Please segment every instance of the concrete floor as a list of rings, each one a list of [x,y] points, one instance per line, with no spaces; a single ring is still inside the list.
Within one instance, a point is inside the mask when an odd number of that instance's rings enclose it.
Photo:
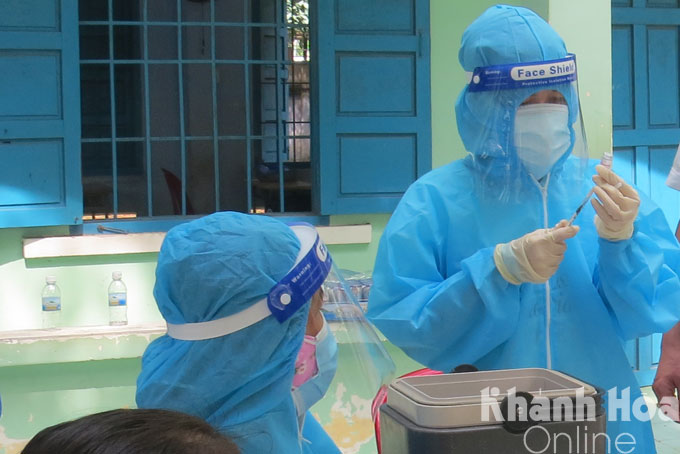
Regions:
[[[653,429],[656,442],[657,454],[680,454],[680,424],[661,420],[656,414],[652,421]],[[657,400],[653,392],[650,387],[642,388],[647,404],[651,407],[656,406]]]

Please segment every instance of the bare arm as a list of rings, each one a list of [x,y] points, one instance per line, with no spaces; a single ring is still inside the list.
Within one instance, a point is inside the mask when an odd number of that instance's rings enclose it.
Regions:
[[[680,404],[678,397],[680,390],[680,322],[663,336],[662,347],[662,353],[659,365],[653,386],[653,389],[661,405],[662,411],[677,422],[680,422],[680,418],[678,414]]]

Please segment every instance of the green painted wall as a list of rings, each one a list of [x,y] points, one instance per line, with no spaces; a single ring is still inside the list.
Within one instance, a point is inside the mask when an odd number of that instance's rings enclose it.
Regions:
[[[464,2],[441,0],[432,0],[431,5],[431,29],[432,47],[431,51],[432,79],[432,119],[433,167],[439,167],[455,159],[464,157],[466,153],[459,137],[454,112],[456,99],[467,81],[465,74],[458,61],[458,52],[463,31],[470,23],[489,7],[500,2],[484,0]],[[506,4],[528,7],[546,19],[548,15],[548,0],[526,0],[524,1],[505,1]]]
[[[102,256],[24,260],[22,249],[22,238],[67,234],[66,228],[36,228],[32,229],[0,229],[0,331],[37,328],[41,328],[41,293],[47,275],[55,275],[62,294],[62,319],[64,325],[75,326],[108,324],[108,314],[107,291],[112,271],[119,270],[123,272],[123,281],[127,284],[129,301],[128,316],[131,323],[140,324],[159,321],[160,317],[152,295],[157,254],[136,254],[124,256]]]
[[[331,216],[331,225],[337,225],[360,224],[370,223],[372,228],[372,240],[370,244],[340,245],[330,245],[329,249],[336,263],[342,268],[362,272],[372,271],[380,237],[389,219],[389,214],[370,214],[366,215],[353,215]]]
[[[161,320],[152,297],[156,254],[25,261],[22,255],[22,238],[66,234],[66,228],[43,228],[39,229],[0,229],[0,330],[36,328],[40,325],[40,294],[46,274],[55,274],[62,291],[64,321],[68,324],[89,325],[107,323],[106,291],[112,271],[121,270],[129,292],[129,318],[132,323],[147,323]],[[0,420],[0,454],[17,453],[22,441],[46,424],[117,406],[133,405],[134,382],[139,366],[138,358],[12,367],[0,367],[0,392],[6,399],[5,415]],[[588,0],[526,0],[507,3],[530,7],[549,20],[566,40],[569,50],[577,54],[581,100],[592,157],[611,147],[611,66],[609,2],[592,2]],[[457,53],[463,28],[494,2],[488,1],[467,2],[446,0],[431,0],[432,98],[432,161],[435,168],[465,155],[455,124],[454,104],[466,77],[458,64]],[[378,241],[390,216],[380,215],[332,216],[331,225],[371,223],[373,231],[371,244],[334,246],[329,247],[339,267],[359,271],[372,271]],[[391,346],[401,373],[419,366]],[[315,409],[322,421],[329,421],[324,415],[336,399],[330,394]],[[51,356],[48,350],[36,352],[33,360],[49,362]],[[373,443],[362,443],[358,453],[374,453]]]
[[[564,39],[570,52],[576,54],[579,84],[579,94],[589,147],[589,157],[601,157],[605,150],[612,150],[612,79],[611,56],[611,11],[610,2],[583,0],[549,0],[549,21]]]

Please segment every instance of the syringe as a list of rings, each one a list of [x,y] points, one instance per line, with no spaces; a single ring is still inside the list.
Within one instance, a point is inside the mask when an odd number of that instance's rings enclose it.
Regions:
[[[595,185],[588,193],[569,220],[568,225],[572,225],[572,224],[580,212],[593,194],[594,193]],[[613,162],[613,153],[610,149],[604,152],[604,153],[601,159],[600,164],[609,169],[611,169]],[[622,182],[618,182],[614,187],[618,189],[622,186]]]
[[[596,187],[597,186],[593,186],[588,193],[569,220],[568,224],[566,225],[572,225],[572,224],[580,212],[591,197],[593,194]],[[619,189],[624,184],[620,181],[613,186],[617,189]]]
[[[577,208],[569,220],[567,225],[572,225],[574,221],[580,212],[591,197],[594,192],[595,187],[594,185],[587,194],[586,196],[581,203]]]

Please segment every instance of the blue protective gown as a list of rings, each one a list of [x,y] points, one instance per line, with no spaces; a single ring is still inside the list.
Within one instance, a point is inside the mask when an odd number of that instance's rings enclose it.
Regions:
[[[562,219],[568,219],[591,187],[595,161],[590,162],[583,179],[580,161],[567,155],[556,164],[543,187],[523,171],[503,136],[512,137],[513,113],[530,92],[477,94],[473,97],[464,89],[456,105],[459,131],[470,155],[426,174],[408,188],[385,229],[379,245],[367,315],[386,337],[416,360],[433,369],[447,371],[462,363],[474,364],[481,370],[548,366],[605,389],[630,387],[633,400],[641,395],[622,345],[623,340],[668,330],[680,317],[680,250],[660,208],[643,195],[632,239],[616,242],[600,239],[593,224],[594,210],[588,203],[576,221],[581,231],[568,241],[563,262],[546,284],[511,285],[498,273],[493,260],[494,247],[540,228],[552,227]],[[567,51],[556,33],[526,9],[501,6],[489,9],[465,33],[459,59],[468,72],[477,66],[563,58]],[[649,422],[617,422],[609,415],[608,432],[612,439],[624,431],[636,437],[636,453],[656,453]],[[577,100],[568,87],[561,87],[573,118],[578,113]],[[513,197],[502,197],[507,171],[514,175]],[[498,102],[502,95],[506,112],[484,117],[479,112],[492,112],[491,105]]]
[[[326,432],[321,425],[313,416],[311,412],[307,411],[302,431],[302,446],[304,454],[341,454],[341,452],[334,442]]]
[[[144,353],[141,372],[138,378],[136,400],[139,408],[162,408],[181,411],[201,417],[234,439],[243,454],[331,452],[314,450],[317,445],[322,449],[332,443],[310,414],[306,418],[313,427],[306,436],[308,441],[303,441],[291,392],[295,360],[302,343],[309,309],[308,303],[282,324],[271,316],[232,334],[208,340],[185,341],[163,336],[152,342]],[[300,247],[299,240],[288,226],[272,218],[225,212],[211,215],[176,227],[169,231],[159,253],[154,294],[160,311],[167,322],[177,324],[209,321],[237,313],[265,297],[269,291],[293,266]]]

